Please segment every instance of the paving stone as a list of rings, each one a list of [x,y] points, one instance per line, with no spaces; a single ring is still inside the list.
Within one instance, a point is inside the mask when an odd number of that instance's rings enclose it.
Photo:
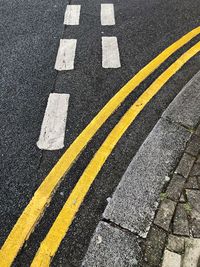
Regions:
[[[173,235],[170,234],[168,238],[168,240],[167,249],[174,252],[181,254],[184,252],[184,248],[185,242],[183,237],[180,237]]]
[[[193,176],[189,176],[187,181],[185,185],[185,188],[190,189],[199,189],[198,183],[197,182],[197,178]]]
[[[196,130],[195,134],[199,136],[200,136],[200,124],[199,124]]]
[[[186,238],[185,241],[185,252],[182,263],[182,267],[198,267],[198,263],[200,255],[200,239],[188,238]]]
[[[194,134],[193,134],[186,148],[186,152],[192,154],[193,156],[197,156],[199,154],[200,150],[200,136],[198,136]]]
[[[181,203],[185,203],[186,201],[186,197],[185,199],[184,193],[182,193],[180,198],[179,201]]]
[[[192,220],[191,224],[191,228],[192,234],[194,238],[200,238],[200,217],[198,213],[198,215],[194,215],[193,213],[192,217],[194,217]]]
[[[178,254],[170,251],[169,250],[165,250],[164,255],[163,264],[162,262],[162,267],[181,267],[181,255]]]
[[[196,190],[187,190],[187,195],[188,201],[191,207],[191,214],[190,212],[191,220],[191,228],[193,236],[197,238],[197,237],[200,238],[200,191]]]
[[[161,204],[159,208],[155,219],[154,222],[157,226],[159,226],[168,232],[170,224],[175,210],[176,204],[177,203],[169,199],[164,199]]]
[[[185,177],[186,178],[187,178],[194,163],[195,159],[196,158],[186,153],[184,153],[184,154],[180,161],[176,170],[176,174],[177,173]]]
[[[154,225],[153,225],[150,230],[147,238],[145,251],[144,256],[144,257],[146,261],[146,266],[150,267],[159,266],[160,266],[162,259],[162,257],[166,242],[167,238],[167,234],[165,231]]]
[[[155,267],[149,264],[149,263],[143,262],[142,265],[142,267]]]
[[[132,234],[112,226],[101,221],[97,227],[89,246],[88,250],[81,266],[90,267],[119,267],[123,266],[132,267],[140,265],[139,261],[143,258],[141,252],[140,243],[141,243],[140,239],[136,236]]]
[[[190,133],[183,127],[179,125],[171,123],[163,119],[161,119],[156,125],[133,159],[108,204],[104,212],[103,217],[143,237],[147,236],[149,228],[153,221],[157,208],[157,204],[160,199],[160,194],[166,182],[165,177],[169,175],[170,172],[172,172],[184,150],[187,141],[190,137]]]
[[[200,190],[200,176],[198,176],[196,177],[199,188]]]
[[[200,257],[199,257],[197,265],[197,267],[200,267]]]
[[[177,235],[180,235],[189,236],[189,225],[187,215],[187,213],[184,206],[186,204],[178,204],[175,215],[173,225],[173,233]]]
[[[174,174],[170,182],[170,183],[167,188],[166,193],[167,197],[175,201],[178,201],[180,197],[182,190],[183,190],[186,179],[182,176],[177,174]]]
[[[200,105],[199,106],[200,100],[199,88],[200,80],[200,72],[198,72],[181,91],[175,98],[165,111],[162,116],[165,118],[170,118],[170,120],[178,123],[187,127],[191,129],[195,129],[199,123]]]
[[[187,189],[186,192],[189,204],[190,204],[192,209],[194,209],[200,213],[200,191],[198,190],[191,190]]]
[[[200,164],[199,163],[195,163],[193,167],[192,168],[191,172],[190,173],[191,176],[200,176]]]

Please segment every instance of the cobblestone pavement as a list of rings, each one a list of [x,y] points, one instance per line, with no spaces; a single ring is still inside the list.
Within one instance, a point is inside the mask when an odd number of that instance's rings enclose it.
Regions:
[[[146,267],[149,266],[176,267],[200,267],[200,125],[193,134],[175,170],[169,177],[165,177],[166,181],[168,181],[167,185],[160,195],[161,202],[148,236],[145,248],[145,261],[143,265]]]

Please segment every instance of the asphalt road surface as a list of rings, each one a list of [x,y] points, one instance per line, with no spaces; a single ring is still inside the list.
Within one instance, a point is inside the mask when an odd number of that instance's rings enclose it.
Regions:
[[[34,193],[43,180],[66,149],[108,101],[125,84],[144,66],[168,46],[193,29],[199,26],[199,18],[200,2],[196,0],[138,0],[86,1],[42,0],[27,1],[21,0],[0,0],[0,67],[0,171],[0,244],[3,244],[21,214],[31,199]],[[96,178],[67,234],[64,238],[50,266],[80,266],[87,249],[91,236],[99,221],[107,203],[107,199],[111,196],[132,158],[165,109],[190,78],[199,70],[200,58],[199,53],[187,63],[162,89],[144,109],[120,140]],[[13,266],[30,266],[36,252],[77,181],[94,154],[110,131],[140,94],[173,62],[199,40],[198,36],[172,56],[157,70],[138,87],[109,119],[91,141],[64,178],[40,222],[14,261]],[[41,149],[37,146],[48,99],[50,93],[69,94],[69,97],[63,148],[55,150]],[[75,52],[74,65],[70,70],[59,71],[54,69],[60,39],[77,39]],[[80,20],[78,25],[63,25],[65,11],[68,4],[73,5],[81,5]],[[110,13],[111,25],[101,25],[100,11],[102,3],[114,3],[115,24]],[[107,53],[109,69],[102,65],[102,37],[112,37],[117,41]],[[109,54],[116,53],[114,62],[109,63]],[[119,51],[117,55],[116,44]]]

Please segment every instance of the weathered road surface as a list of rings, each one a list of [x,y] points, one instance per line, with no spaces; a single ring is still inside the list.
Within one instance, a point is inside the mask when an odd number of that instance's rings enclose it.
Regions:
[[[103,6],[101,15],[101,4],[108,1],[59,1],[54,0],[16,1],[0,0],[0,56],[1,67],[0,74],[0,155],[1,159],[0,164],[1,173],[0,177],[0,244],[3,245],[13,227],[41,183],[63,153],[112,96],[143,67],[167,47],[199,25],[200,2],[185,0],[155,0],[149,1],[143,0],[109,1],[113,6]],[[172,78],[143,110],[123,136],[97,176],[78,213],[62,242],[52,262],[52,266],[80,266],[93,232],[111,195],[132,158],[165,109],[188,80],[199,70],[200,57],[198,53]],[[65,177],[57,190],[49,207],[27,242],[14,260],[13,266],[30,266],[39,247],[85,168],[110,131],[137,98],[164,70],[200,39],[198,35],[167,60],[132,93],[113,116],[103,125]],[[49,112],[57,106],[56,110],[62,107],[56,122],[42,131],[41,127],[50,93],[63,94],[65,100],[52,99],[54,108],[50,107]],[[70,50],[70,57],[66,59],[65,70],[63,71],[62,58],[56,60],[60,39],[69,39],[67,54]],[[71,18],[66,19],[65,23],[77,25],[63,25],[65,11],[68,4],[81,6],[80,10],[75,10]],[[49,129],[52,135],[45,143],[42,138]],[[59,133],[52,134],[53,129]],[[8,255],[12,257],[12,249]],[[59,135],[59,142],[55,141]],[[63,118],[61,123],[58,118]]]

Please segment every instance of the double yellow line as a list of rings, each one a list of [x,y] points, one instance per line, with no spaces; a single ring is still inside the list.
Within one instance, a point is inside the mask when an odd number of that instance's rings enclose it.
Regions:
[[[170,46],[166,49],[135,75],[103,108],[70,146],[45,179],[40,186],[16,223],[5,242],[0,251],[0,266],[5,267],[10,266],[24,243],[29,237],[35,226],[39,221],[44,212],[45,208],[49,203],[54,192],[64,176],[82,151],[97,131],[132,91],[169,57],[180,48],[200,33],[200,27],[197,27]],[[109,134],[92,159],[83,173],[63,207],[48,233],[39,248],[31,265],[32,267],[49,266],[52,258],[55,254],[60,244],[71,224],[92,183],[108,157],[119,140],[136,117],[151,99],[174,74],[190,59],[200,51],[200,41],[186,52],[155,80],[151,85],[137,100],[124,115]]]

